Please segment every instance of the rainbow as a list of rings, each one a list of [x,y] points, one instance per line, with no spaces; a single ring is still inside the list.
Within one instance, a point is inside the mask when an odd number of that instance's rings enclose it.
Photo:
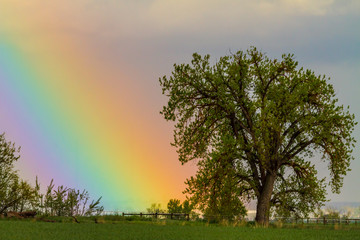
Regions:
[[[91,58],[87,52],[81,52],[81,48],[69,42],[53,43],[51,39],[28,44],[17,40],[1,38],[0,43],[0,80],[1,98],[0,109],[2,116],[0,130],[7,133],[11,140],[22,147],[22,156],[19,165],[20,173],[32,182],[38,176],[43,188],[54,178],[55,183],[82,189],[87,189],[93,198],[102,196],[105,208],[109,210],[143,210],[155,201],[164,204],[172,197],[183,199],[181,192],[184,188],[184,175],[174,153],[161,153],[161,147],[153,148],[157,137],[145,131],[150,127],[142,124],[147,120],[133,122],[138,116],[131,116],[136,105],[132,101],[147,101],[140,96],[133,96],[126,84],[132,79],[125,74],[116,75],[122,87],[109,86],[106,80],[114,77],[99,62],[87,60]],[[169,142],[163,148],[169,148]],[[179,174],[173,171],[178,168]],[[168,161],[172,157],[172,164]]]

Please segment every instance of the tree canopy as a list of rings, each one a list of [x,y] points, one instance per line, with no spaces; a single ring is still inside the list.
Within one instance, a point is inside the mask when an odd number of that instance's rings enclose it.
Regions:
[[[215,194],[212,190],[207,188],[210,181],[218,181],[220,191],[227,189],[240,199],[257,199],[257,209],[256,222],[267,225],[271,211],[283,215],[301,214],[306,215],[319,206],[325,199],[325,179],[319,179],[312,158],[316,152],[322,156],[322,160],[327,162],[330,173],[330,183],[333,192],[339,193],[343,182],[343,178],[349,170],[352,149],[355,141],[351,134],[355,126],[354,115],[338,103],[333,86],[325,76],[318,76],[313,71],[299,68],[292,54],[285,55],[279,60],[270,58],[252,46],[247,52],[240,51],[229,56],[222,57],[212,66],[209,55],[201,56],[195,53],[190,64],[175,64],[171,77],[159,78],[163,93],[168,97],[168,102],[161,112],[167,121],[176,121],[172,146],[176,146],[180,162],[184,163],[194,160],[198,161],[199,170],[196,176],[188,181],[188,191],[194,198],[206,189],[202,194]],[[216,169],[226,169],[219,178]],[[210,199],[203,204],[212,205]],[[220,184],[231,184],[225,188]]]

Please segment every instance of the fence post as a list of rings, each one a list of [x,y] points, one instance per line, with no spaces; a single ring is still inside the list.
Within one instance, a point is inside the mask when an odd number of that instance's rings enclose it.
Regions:
[[[156,211],[155,215],[155,218],[158,218],[158,213]]]
[[[323,220],[324,226],[326,223],[326,219],[324,215]]]
[[[123,211],[122,214],[123,218],[125,215]]]
[[[143,212],[140,212],[140,216],[141,218],[143,214],[141,213]]]
[[[187,220],[188,222],[189,220],[189,214],[190,213],[186,214]]]

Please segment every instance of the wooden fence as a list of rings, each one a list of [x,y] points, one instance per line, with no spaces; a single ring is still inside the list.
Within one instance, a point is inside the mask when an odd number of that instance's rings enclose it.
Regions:
[[[274,222],[279,221],[291,223],[304,224],[312,224],[310,223],[317,224],[356,224],[354,225],[360,224],[360,218],[329,218],[324,217],[320,218],[278,218],[272,219],[269,221]],[[151,217],[156,218],[163,216],[167,218],[174,219],[186,219],[188,222],[190,218],[189,214],[183,213],[141,213],[143,212],[137,213],[128,213],[117,211],[105,211],[101,214],[106,215],[120,215],[124,217],[128,216]]]
[[[178,219],[182,217],[187,220],[191,219],[190,218],[189,214],[183,213],[141,213],[143,212],[137,213],[129,213],[113,211],[105,211],[101,214],[105,215],[109,214],[110,215],[122,215],[123,217],[128,216],[134,216],[147,217],[151,217],[158,218],[162,216],[169,217],[167,218],[174,219]]]
[[[183,213],[124,213],[123,211],[122,216],[138,216],[142,217],[151,216],[155,218],[158,218],[160,216],[170,217],[170,219],[174,219],[174,217],[183,217],[187,219],[185,220],[189,220],[189,214]]]
[[[305,224],[314,223],[318,224],[320,223],[325,225],[328,224],[347,224],[354,223],[356,226],[359,222],[360,224],[360,219],[356,218],[329,218],[323,217],[321,218],[276,218],[272,220],[275,221],[279,221],[295,223],[307,223]]]

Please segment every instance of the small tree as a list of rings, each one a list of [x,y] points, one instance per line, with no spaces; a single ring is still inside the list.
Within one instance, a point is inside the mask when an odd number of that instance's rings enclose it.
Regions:
[[[105,209],[100,204],[101,197],[95,201],[94,199],[89,203],[90,198],[89,194],[85,189],[81,192],[78,190],[65,187],[61,185],[56,189],[54,189],[54,184],[52,179],[47,188],[45,195],[37,194],[41,200],[45,204],[39,204],[39,208],[42,213],[46,215],[59,216],[89,216],[93,214],[99,214]],[[37,184],[37,189],[41,189],[38,183]]]
[[[168,209],[168,213],[179,213],[188,214],[190,218],[190,216],[195,214],[193,211],[194,207],[193,204],[190,204],[190,201],[186,199],[186,201],[185,199],[181,205],[181,201],[178,199],[170,199],[167,205]],[[193,215],[192,217],[194,217]]]
[[[148,208],[146,209],[147,213],[165,213],[165,210],[161,208],[161,204],[159,203],[154,203],[152,204],[151,204],[150,208]]]
[[[168,213],[181,213],[183,212],[183,208],[180,202],[180,200],[176,199],[170,199],[167,205]]]
[[[184,200],[182,204],[182,212],[186,214],[192,214],[193,212],[194,207],[193,204],[191,204],[189,200]]]
[[[332,219],[336,219],[340,218],[340,213],[336,208],[332,207],[326,207],[326,208],[320,211],[320,217],[324,217]]]

